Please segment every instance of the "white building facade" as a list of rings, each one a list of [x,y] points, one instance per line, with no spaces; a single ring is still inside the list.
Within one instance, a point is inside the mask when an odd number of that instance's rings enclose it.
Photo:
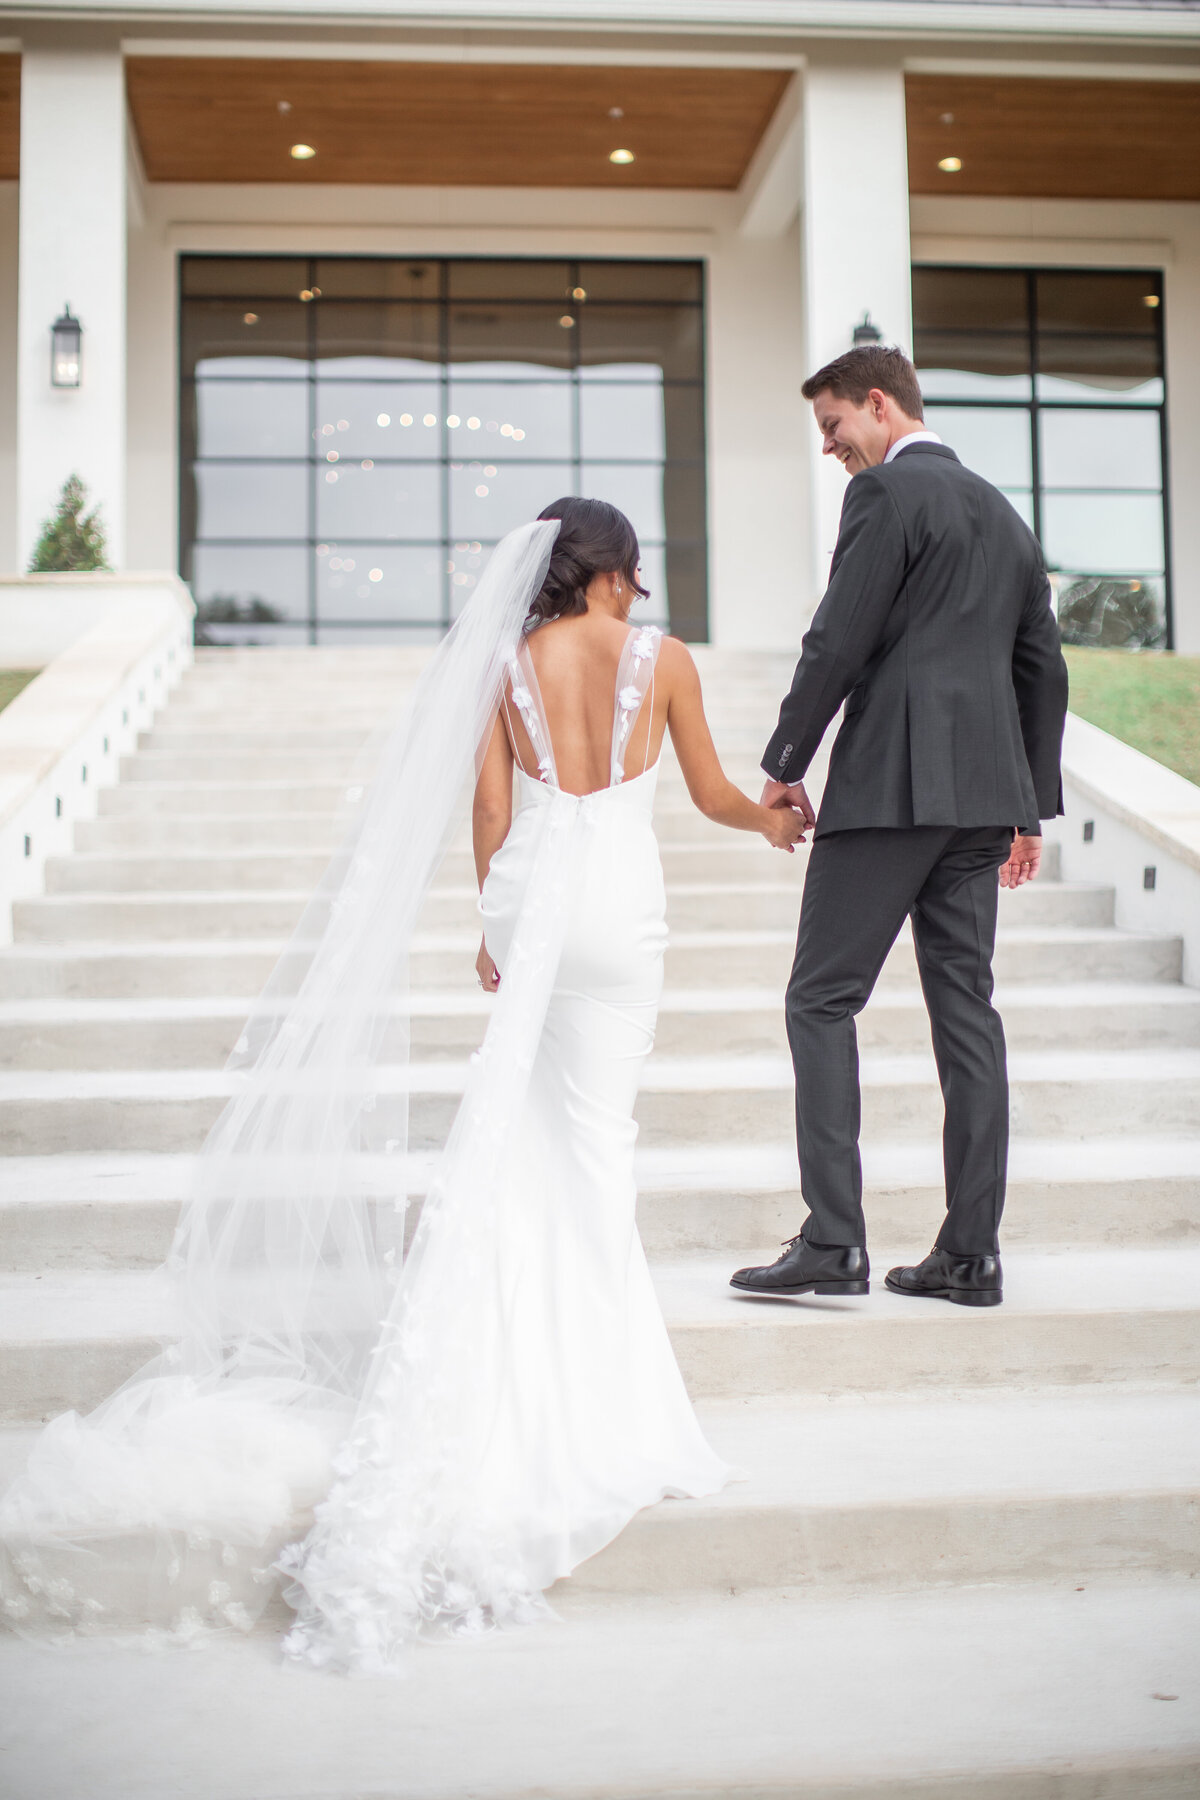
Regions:
[[[181,571],[193,588],[209,642],[422,641],[446,626],[496,536],[565,491],[586,491],[623,504],[641,533],[654,610],[684,635],[730,648],[795,646],[824,584],[845,478],[822,458],[800,381],[869,322],[917,356],[931,421],[1038,529],[1075,639],[1200,650],[1200,7],[1195,4],[989,4],[982,0],[457,0],[451,5],[299,1],[29,4],[0,9],[0,567],[23,569],[67,476],[79,473],[102,513],[114,567]],[[78,386],[51,382],[51,329],[67,306],[83,331]]]

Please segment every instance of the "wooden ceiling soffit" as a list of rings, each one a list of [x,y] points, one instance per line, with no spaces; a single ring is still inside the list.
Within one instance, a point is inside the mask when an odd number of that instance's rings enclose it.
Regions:
[[[789,79],[786,70],[582,67],[150,57],[131,57],[127,63],[128,94],[147,174],[150,181],[736,189]],[[289,152],[294,143],[310,145],[317,155],[299,162]],[[615,166],[609,159],[613,149],[633,150],[634,162]]]
[[[21,59],[19,54],[2,54],[0,58],[0,180],[17,180],[19,173],[20,123],[20,93]]]
[[[906,79],[910,190],[921,194],[1159,200],[1200,200],[1200,83],[913,75]],[[959,158],[961,171],[942,171],[940,160]]]

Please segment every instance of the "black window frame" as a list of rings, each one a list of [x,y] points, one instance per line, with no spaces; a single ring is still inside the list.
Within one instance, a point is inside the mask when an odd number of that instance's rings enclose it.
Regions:
[[[695,257],[512,256],[180,252],[177,259],[177,344],[184,346],[185,309],[189,301],[222,301],[249,309],[287,298],[278,292],[255,292],[252,286],[227,292],[187,293],[186,266],[197,263],[303,264],[307,291],[317,297],[303,303],[307,317],[307,358],[295,375],[275,378],[308,386],[307,452],[301,456],[194,456],[185,439],[189,409],[183,404],[189,387],[195,392],[198,377],[179,366],[178,566],[185,582],[193,576],[192,552],[200,545],[304,548],[307,566],[303,616],[279,622],[312,644],[319,643],[322,626],[339,634],[446,632],[455,619],[450,569],[456,540],[450,529],[450,477],[462,456],[452,456],[448,439],[451,380],[450,359],[450,310],[456,306],[540,304],[535,297],[452,293],[451,271],[463,265],[540,264],[568,269],[568,291],[560,303],[578,314],[567,375],[571,393],[571,455],[557,459],[519,458],[522,467],[569,463],[577,492],[585,463],[601,461],[626,466],[694,471],[696,486],[691,498],[702,527],[702,536],[672,535],[665,518],[663,539],[647,537],[645,547],[661,552],[666,577],[670,631],[691,641],[708,642],[710,614],[707,471],[707,263]],[[341,375],[318,363],[317,322],[322,301],[317,267],[334,263],[421,265],[437,271],[437,293],[421,299],[438,307],[439,361],[430,363],[430,381],[440,392],[437,453],[419,459],[421,466],[439,465],[440,535],[404,544],[441,550],[440,607],[436,619],[321,618],[318,596],[317,547],[328,539],[317,531],[317,473],[324,465],[317,439],[317,396],[322,380],[370,386],[388,378]],[[699,394],[697,455],[652,457],[583,457],[580,394],[581,372],[588,368],[579,351],[586,332],[587,302],[577,303],[570,291],[581,287],[581,270],[601,264],[607,269],[636,268],[677,262],[695,273],[697,298],[653,298],[634,292],[626,300],[606,294],[593,303],[608,313],[625,306],[641,310],[694,308],[699,326],[699,372],[695,377],[661,376],[662,391],[687,388]],[[188,486],[191,470],[199,463],[245,466],[283,463],[307,465],[306,534],[303,538],[201,539],[193,528],[193,503]],[[673,553],[688,556],[694,566],[694,598],[672,605],[669,567]],[[331,294],[328,301],[340,307],[388,304],[393,296],[354,296]],[[201,376],[204,383],[270,380],[267,376]],[[538,384],[537,366],[531,363],[528,376],[509,378],[513,387]],[[558,380],[564,371],[546,364],[545,379]],[[504,385],[505,378],[483,376],[491,384]],[[369,540],[343,539],[347,547]],[[484,539],[484,552],[497,540]],[[492,449],[488,460],[502,460]]]
[[[1166,650],[1175,649],[1169,453],[1169,392],[1166,367],[1164,270],[1150,268],[1063,264],[1018,265],[999,263],[951,263],[943,261],[919,261],[913,263],[913,272],[954,273],[973,272],[1022,276],[1026,283],[1026,329],[1030,379],[1030,398],[925,396],[927,406],[947,409],[1025,411],[1029,416],[1031,439],[1031,484],[1034,533],[1041,544],[1044,492],[1041,478],[1040,415],[1045,412],[1090,410],[1127,413],[1157,413],[1159,421],[1161,500],[1163,519],[1163,599]],[[1100,397],[1040,398],[1038,391],[1038,278],[1050,275],[1136,277],[1151,284],[1159,299],[1154,312],[1154,335],[1163,396],[1159,401],[1112,401]],[[972,331],[969,323],[960,328],[965,338]],[[918,323],[914,306],[914,348]]]

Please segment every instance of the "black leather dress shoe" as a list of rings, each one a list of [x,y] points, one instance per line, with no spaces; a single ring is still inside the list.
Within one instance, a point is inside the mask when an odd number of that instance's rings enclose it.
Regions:
[[[963,1256],[936,1247],[920,1264],[893,1268],[886,1277],[886,1287],[897,1293],[942,1298],[956,1304],[983,1307],[1002,1304],[1002,1271],[999,1257],[994,1254]]]
[[[771,1265],[741,1269],[731,1279],[730,1285],[738,1290],[765,1295],[796,1295],[812,1291],[820,1295],[853,1295],[869,1293],[869,1262],[866,1250],[861,1247],[823,1246],[809,1243],[800,1235],[783,1245],[783,1254]]]

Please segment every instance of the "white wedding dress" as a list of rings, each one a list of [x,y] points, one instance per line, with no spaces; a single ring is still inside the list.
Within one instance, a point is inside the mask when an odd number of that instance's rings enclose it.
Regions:
[[[172,1260],[181,1295],[180,1340],[86,1420],[70,1413],[49,1426],[0,1509],[0,1607],[17,1630],[65,1632],[142,1624],[178,1638],[254,1624],[284,1574],[295,1617],[284,1650],[309,1664],[371,1674],[397,1668],[415,1638],[527,1621],[547,1612],[544,1590],[612,1540],[639,1510],[666,1497],[714,1493],[731,1474],[703,1440],[674,1358],[635,1225],[633,1103],[654,1035],[666,936],[663,876],[651,820],[658,765],[625,778],[624,754],[654,673],[660,634],[631,628],[616,680],[610,786],[582,797],[562,792],[529,649],[519,629],[558,528],[540,524],[510,535],[389,746],[366,813],[301,932],[305,973],[285,1005],[269,994],[251,1027],[247,1082],[211,1135]],[[407,1050],[382,996],[407,992],[407,949],[475,743],[487,741],[498,701],[519,711],[539,772],[517,771],[518,810],[485,884],[479,907],[502,984],[411,1246],[396,1274]]]
[[[405,1325],[387,1344],[334,1488],[305,1544],[288,1556],[298,1621],[285,1643],[292,1656],[368,1671],[388,1666],[405,1640],[429,1625],[468,1629],[536,1615],[543,1590],[612,1540],[638,1510],[667,1496],[694,1496],[719,1490],[730,1475],[702,1437],[671,1349],[635,1223],[633,1110],[642,1068],[653,1043],[666,939],[664,879],[651,820],[658,764],[626,780],[622,758],[658,654],[658,633],[631,629],[616,684],[611,785],[582,797],[562,792],[527,645],[513,662],[509,689],[539,756],[540,775],[518,769],[519,808],[480,897],[486,941],[506,983],[529,935],[554,968],[521,1109],[497,1143],[498,1176],[477,1236],[465,1243],[455,1210],[441,1206],[410,1257],[398,1298]]]

